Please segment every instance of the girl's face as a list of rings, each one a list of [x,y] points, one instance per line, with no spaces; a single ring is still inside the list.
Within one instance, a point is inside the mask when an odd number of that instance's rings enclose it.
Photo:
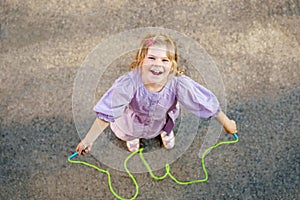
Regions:
[[[166,81],[167,83],[168,76],[171,70],[172,64],[167,55],[167,53],[166,46],[163,45],[159,46],[155,46],[155,45],[148,48],[148,52],[143,61],[142,66],[142,79],[144,84],[157,84],[161,86],[165,85]]]

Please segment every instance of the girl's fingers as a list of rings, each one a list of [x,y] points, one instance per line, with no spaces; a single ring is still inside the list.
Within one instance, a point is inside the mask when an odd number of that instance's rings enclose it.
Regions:
[[[232,121],[232,132],[231,130],[232,134],[234,134],[238,132],[236,122],[234,120],[230,120]]]
[[[77,150],[79,157],[82,153],[83,155],[83,150],[84,148],[82,142],[80,142],[76,148],[76,152]]]
[[[88,151],[90,150],[86,149],[82,151],[83,155],[88,154],[90,152]]]
[[[77,150],[79,157],[82,153],[82,149],[79,147]]]
[[[90,152],[92,145],[88,145],[87,148],[86,148],[83,150],[84,154],[88,154]]]
[[[234,134],[238,132],[236,122],[234,120],[230,120],[229,123],[227,123],[224,127],[225,131],[230,134]]]
[[[76,148],[76,150],[78,153],[79,156],[81,152],[80,150],[79,143]]]
[[[85,155],[89,153],[91,149],[92,145],[93,144],[88,145],[87,147],[81,142],[77,145],[76,150],[77,151],[79,156],[82,154],[83,155]]]

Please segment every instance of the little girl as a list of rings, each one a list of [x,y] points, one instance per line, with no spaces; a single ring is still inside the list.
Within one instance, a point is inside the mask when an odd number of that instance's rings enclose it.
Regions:
[[[223,126],[226,132],[232,134],[237,132],[236,122],[231,120],[221,111],[218,100],[212,92],[197,83],[187,76],[183,75],[183,71],[177,64],[178,57],[176,43],[166,35],[159,34],[157,35],[150,35],[144,38],[136,55],[136,59],[130,66],[131,71],[117,79],[110,89],[108,90],[94,107],[97,117],[84,139],[79,143],[76,149],[79,155],[89,153],[93,143],[104,130],[109,125],[117,137],[126,142],[128,150],[132,153],[140,148],[140,138],[150,139],[160,135],[162,140],[163,146],[167,149],[173,148],[175,144],[175,138],[173,130],[174,123],[179,114],[179,103],[192,113],[201,118],[208,118],[215,117]]]

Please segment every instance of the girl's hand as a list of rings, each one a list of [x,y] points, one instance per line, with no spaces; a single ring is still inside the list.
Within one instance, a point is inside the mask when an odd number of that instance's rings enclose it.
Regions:
[[[77,144],[76,151],[77,151],[79,156],[82,154],[83,155],[88,154],[90,151],[92,147],[92,144],[86,146],[82,140],[78,145]]]
[[[226,132],[230,134],[234,134],[238,132],[236,122],[233,120],[229,120],[225,122],[223,126]]]
[[[234,134],[237,133],[237,126],[235,121],[234,120],[230,120],[221,110],[220,112],[216,117],[216,118],[220,123],[221,124],[222,124],[226,132],[230,134]]]

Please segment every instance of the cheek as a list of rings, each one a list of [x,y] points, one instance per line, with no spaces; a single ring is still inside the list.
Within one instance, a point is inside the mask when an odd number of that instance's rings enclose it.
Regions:
[[[146,59],[143,61],[143,65],[148,66],[152,64],[151,60]]]
[[[166,70],[167,71],[171,71],[172,69],[172,64],[170,62],[169,64],[165,66]]]
[[[149,61],[144,61],[142,64],[142,68],[147,69],[151,66],[151,63],[147,62]]]
[[[151,66],[151,64],[147,62],[144,62],[141,67],[142,69],[142,71],[146,72],[150,70]]]

